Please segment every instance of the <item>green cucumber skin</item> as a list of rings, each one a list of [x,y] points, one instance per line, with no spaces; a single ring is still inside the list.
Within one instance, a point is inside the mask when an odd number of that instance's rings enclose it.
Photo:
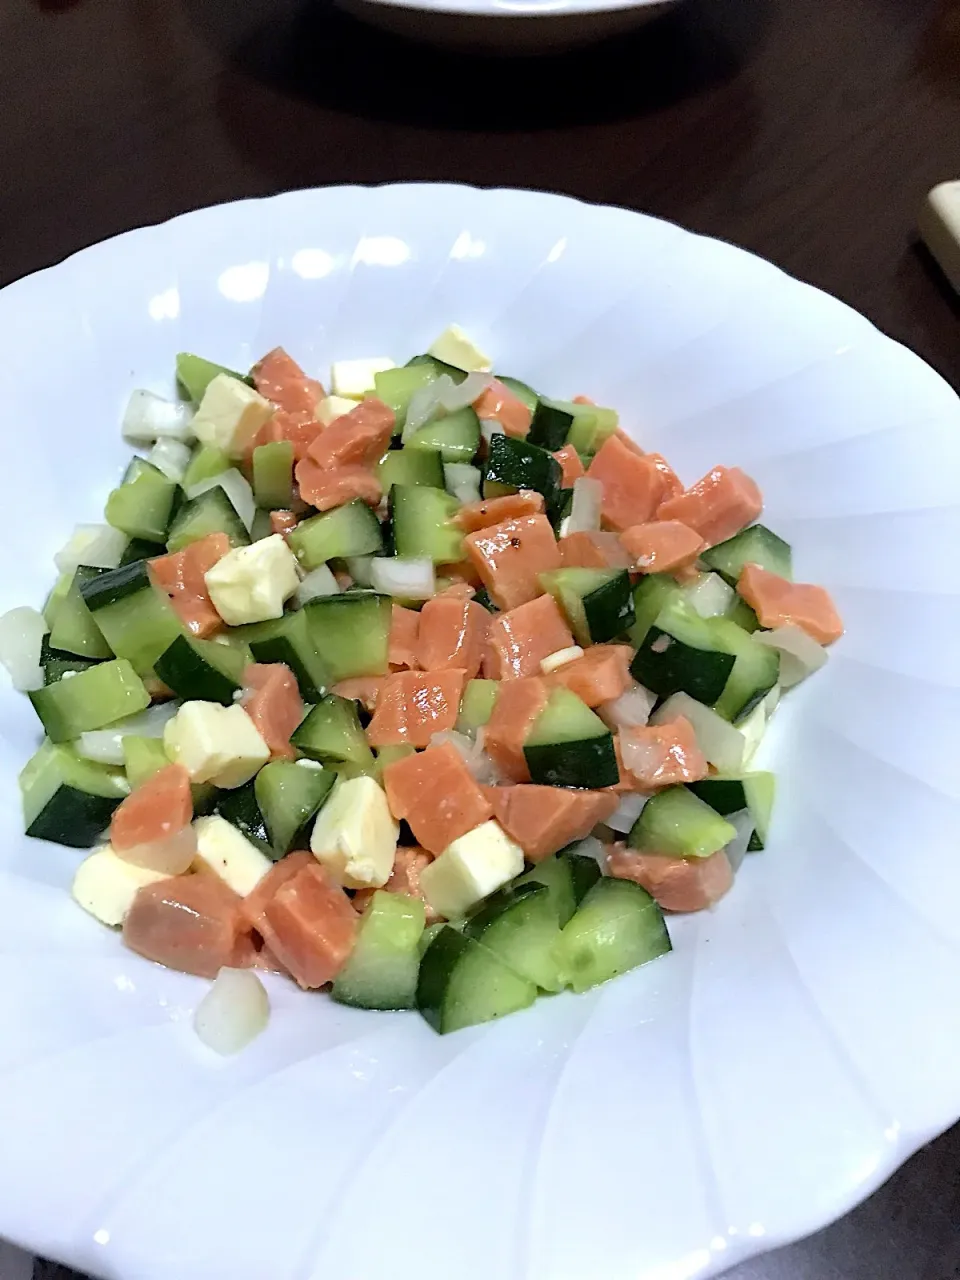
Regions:
[[[177,696],[186,701],[194,700],[215,702],[225,706],[232,705],[236,693],[242,687],[240,682],[207,662],[197,651],[186,636],[177,637],[156,662],[155,669],[157,675]]]
[[[735,655],[717,651],[697,649],[678,640],[653,624],[649,629],[631,664],[631,675],[641,684],[661,697],[667,697],[676,692],[684,692],[708,706],[713,705],[721,696],[735,662]]]
[[[447,925],[434,936],[421,959],[416,996],[417,1007],[424,1018],[438,1033],[445,1034],[497,1018],[530,1006],[536,998],[536,986],[512,971],[482,944]],[[471,982],[468,991],[463,990],[462,972],[479,971],[482,982]]]
[[[631,881],[602,877],[586,895],[575,914],[561,932],[561,955],[568,983],[576,993],[580,993],[659,957],[672,949],[662,911],[646,891]]]
[[[619,783],[619,774],[612,734],[607,733],[593,738],[572,742],[524,745],[524,754],[532,781],[537,784],[564,787],[599,789]]]
[[[243,836],[269,857],[276,859],[265,821],[256,796],[254,779],[240,787],[220,792],[213,803],[213,813],[223,818],[240,831]]]

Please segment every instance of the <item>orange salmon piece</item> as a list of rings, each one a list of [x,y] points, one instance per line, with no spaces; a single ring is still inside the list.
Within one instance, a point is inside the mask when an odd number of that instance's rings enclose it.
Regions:
[[[418,663],[417,648],[422,616],[415,611],[402,606],[394,602],[392,606],[388,656],[391,669],[413,668],[423,664]]]
[[[540,595],[539,574],[561,567],[560,554],[553,530],[545,515],[537,514],[519,518],[506,519],[494,525],[466,535],[465,542],[468,556],[476,568],[493,601],[500,609],[509,610]]]
[[[299,522],[299,517],[291,510],[273,510],[269,514],[271,533],[285,535],[295,528]]]
[[[711,546],[730,538],[756,519],[762,511],[762,497],[757,484],[738,467],[717,466],[691,487],[661,503],[656,512],[658,520],[677,520],[695,530]]]
[[[490,626],[490,615],[482,606],[463,594],[445,594],[426,601],[419,615],[419,632],[416,650],[417,664],[428,672],[451,668],[463,670],[465,680],[474,678],[479,671]]]
[[[216,876],[203,872],[177,876],[145,886],[139,890],[124,923],[122,933],[124,943],[137,954],[174,970],[213,979],[224,965],[231,967],[247,953],[247,924],[240,906],[242,900]]]
[[[561,556],[562,567],[603,568],[630,568],[630,557],[617,534],[610,532],[594,531],[573,533],[561,538],[558,544]]]
[[[263,906],[261,932],[267,946],[303,989],[315,989],[331,981],[343,966],[353,947],[360,919],[345,891],[331,880],[325,870],[314,858],[280,885]]]
[[[676,572],[690,567],[707,545],[698,532],[676,520],[657,520],[632,526],[620,535],[620,539],[630,556],[633,567],[640,573]]]
[[[311,852],[304,851],[292,852],[275,863],[249,894],[241,899],[241,910],[247,923],[261,935],[266,922],[265,909],[281,886],[296,875],[303,867],[308,866],[316,861]]]
[[[423,901],[425,906],[426,923],[433,923],[440,919],[427,902],[420,885],[420,877],[422,872],[434,859],[432,854],[417,846],[401,846],[397,848],[392,872],[383,889],[389,892],[402,894]],[[366,910],[376,890],[366,889],[355,893],[353,899],[354,909],[361,913]]]
[[[494,809],[494,817],[514,841],[520,845],[528,861],[537,862],[575,841],[585,838],[597,823],[605,821],[618,806],[618,797],[610,792],[572,789],[534,785],[518,785],[499,787],[487,787],[486,792]]]
[[[225,533],[211,533],[177,552],[158,557],[148,562],[150,576],[155,585],[166,594],[175,612],[192,635],[199,638],[206,638],[222,627],[223,623],[212,603],[207,589],[204,574],[232,548],[229,539]]]
[[[281,663],[263,664],[256,663],[247,666],[244,672],[243,706],[275,758],[295,759],[296,753],[290,743],[290,737],[303,718],[304,706],[296,679],[287,666]]]
[[[427,747],[435,733],[455,728],[465,677],[463,669],[438,671],[400,671],[387,676],[384,680],[373,717],[366,731],[368,743],[374,747],[406,743],[418,747]]]
[[[505,681],[540,674],[541,659],[575,644],[575,640],[553,596],[543,595],[509,611],[498,614],[490,620],[488,649],[484,661],[485,675],[489,678]]]
[[[590,646],[581,657],[551,672],[545,679],[550,689],[561,685],[569,689],[591,708],[618,697],[634,683],[628,671],[633,652],[628,645],[603,644]]]
[[[481,420],[495,420],[499,422],[506,435],[521,438],[526,437],[530,429],[532,418],[531,411],[525,403],[500,381],[494,378],[473,404],[473,409]]]
[[[326,469],[320,466],[308,456],[296,464],[295,475],[301,498],[319,511],[326,511],[358,498],[368,505],[374,507],[378,505],[383,495],[382,487],[378,479],[367,467],[357,464],[347,464]]]
[[[830,645],[843,634],[843,624],[829,593],[819,585],[794,583],[766,570],[753,562],[744,566],[737,584],[737,591],[755,611],[762,627],[771,628],[792,624],[801,628],[821,645]]]
[[[518,493],[466,504],[453,516],[452,523],[467,532],[473,532],[499,523],[508,519],[515,519],[544,512],[544,497],[537,491],[520,489]]]
[[[723,849],[708,857],[687,859],[634,852],[618,844],[607,850],[607,871],[611,876],[632,880],[647,890],[664,910],[675,912],[692,912],[707,908],[724,896],[733,884],[733,870]]]
[[[314,441],[308,451],[308,457],[323,469],[350,465],[372,467],[387,450],[395,421],[394,412],[386,405],[374,397],[360,402],[357,406],[328,425]]]
[[[668,493],[668,481],[654,455],[641,454],[635,447],[630,447],[615,433],[607,439],[595,456],[587,470],[587,475],[603,483],[602,518],[608,527],[619,533],[633,525],[651,520]]]
[[[150,777],[128,795],[114,811],[110,826],[110,844],[119,853],[138,846],[165,839],[181,831],[191,823],[193,816],[193,806],[189,774],[183,766],[171,763]]]
[[[383,684],[383,677],[360,676],[345,679],[333,685],[331,692],[349,700],[357,700],[367,712],[372,714],[378,701]]]
[[[454,840],[490,818],[493,814],[490,802],[473,777],[459,752],[450,742],[444,742],[392,763],[383,770],[383,780],[390,809],[396,820],[406,820],[419,844],[431,853],[438,855]]]
[[[576,450],[572,445],[567,444],[553,453],[553,457],[560,463],[562,471],[562,488],[571,488],[576,479],[586,475],[586,471]]]
[[[499,690],[491,717],[485,728],[484,749],[494,761],[503,776],[515,782],[530,782],[530,776],[523,750],[523,746],[535,722],[545,707],[549,697],[550,687],[542,677],[533,676],[504,682]]]
[[[631,777],[636,780],[636,788],[643,791],[652,791],[668,786],[698,781],[708,776],[708,764],[699,747],[692,725],[685,717],[679,716],[670,721],[642,726],[620,726],[619,735],[623,766]]]
[[[280,409],[290,414],[308,415],[315,420],[318,401],[326,395],[321,384],[307,376],[301,368],[286,352],[282,347],[277,347],[265,355],[253,368],[252,375],[257,391]]]

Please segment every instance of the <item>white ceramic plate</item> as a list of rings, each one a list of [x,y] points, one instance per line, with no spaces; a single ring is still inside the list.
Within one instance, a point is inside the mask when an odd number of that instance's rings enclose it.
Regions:
[[[78,854],[22,837],[15,776],[38,737],[28,701],[0,693],[0,1235],[117,1280],[670,1280],[711,1275],[747,1255],[819,1227],[868,1193],[915,1148],[960,1115],[960,1002],[956,999],[960,902],[960,403],[939,376],[848,308],[739,250],[633,213],[541,194],[435,185],[307,191],[205,210],[103,243],[0,292],[6,517],[0,607],[39,601],[52,580],[51,557],[75,520],[96,518],[127,454],[116,428],[128,391],[143,384],[169,392],[174,353],[186,347],[241,368],[279,342],[316,372],[336,357],[416,353],[451,320],[463,324],[508,372],[562,397],[582,392],[615,406],[643,446],[663,450],[688,482],[721,460],[752,472],[767,495],[766,520],[794,544],[798,578],[828,585],[849,628],[825,670],[786,700],[765,751],[781,785],[768,852],[748,860],[731,895],[712,913],[671,923],[675,954],[583,997],[560,996],[498,1024],[439,1039],[416,1015],[354,1012],[276,982],[270,1031],[237,1060],[214,1061],[191,1035],[190,1014],[206,984],[143,963],[71,904],[66,891]]]

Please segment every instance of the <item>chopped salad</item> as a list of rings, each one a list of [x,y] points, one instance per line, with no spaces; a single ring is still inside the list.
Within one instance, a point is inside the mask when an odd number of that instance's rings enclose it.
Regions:
[[[617,412],[581,396],[564,402],[501,374],[456,325],[402,367],[385,358],[335,362],[330,394],[279,347],[243,375],[187,353],[176,357],[181,401],[134,391],[123,421],[124,438],[142,449],[107,500],[104,524],[80,525],[55,559],[60,574],[42,611],[15,608],[0,621],[0,658],[33,705],[46,737],[19,777],[27,835],[87,850],[72,883],[75,900],[143,957],[217,982],[197,1013],[198,1030],[220,1051],[234,1051],[265,1024],[266,997],[251,971],[268,969],[362,1009],[416,1009],[441,1033],[527,1008],[541,992],[582,991],[670,951],[664,914],[708,908],[728,891],[743,855],[765,847],[775,780],[750,762],[781,693],[820,667],[843,625],[823,588],[792,582],[790,546],[762,523],[759,487],[736,466],[719,465],[687,486],[659,453],[644,452],[620,427]],[[245,1010],[247,1034],[230,1023],[230,1009]]]

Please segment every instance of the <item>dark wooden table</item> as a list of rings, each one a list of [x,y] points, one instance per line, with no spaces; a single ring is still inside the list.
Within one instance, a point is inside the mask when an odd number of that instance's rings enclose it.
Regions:
[[[41,267],[97,239],[201,205],[298,186],[418,179],[540,187],[645,210],[748,247],[847,301],[917,351],[960,388],[960,307],[914,241],[914,217],[925,191],[937,181],[960,177],[960,0],[692,0],[639,34],[602,48],[538,62],[486,62],[413,48],[363,29],[318,2],[291,0],[0,0],[0,284]],[[870,1202],[818,1236],[735,1270],[735,1280],[958,1280],[960,1274],[960,1128],[919,1154]]]

